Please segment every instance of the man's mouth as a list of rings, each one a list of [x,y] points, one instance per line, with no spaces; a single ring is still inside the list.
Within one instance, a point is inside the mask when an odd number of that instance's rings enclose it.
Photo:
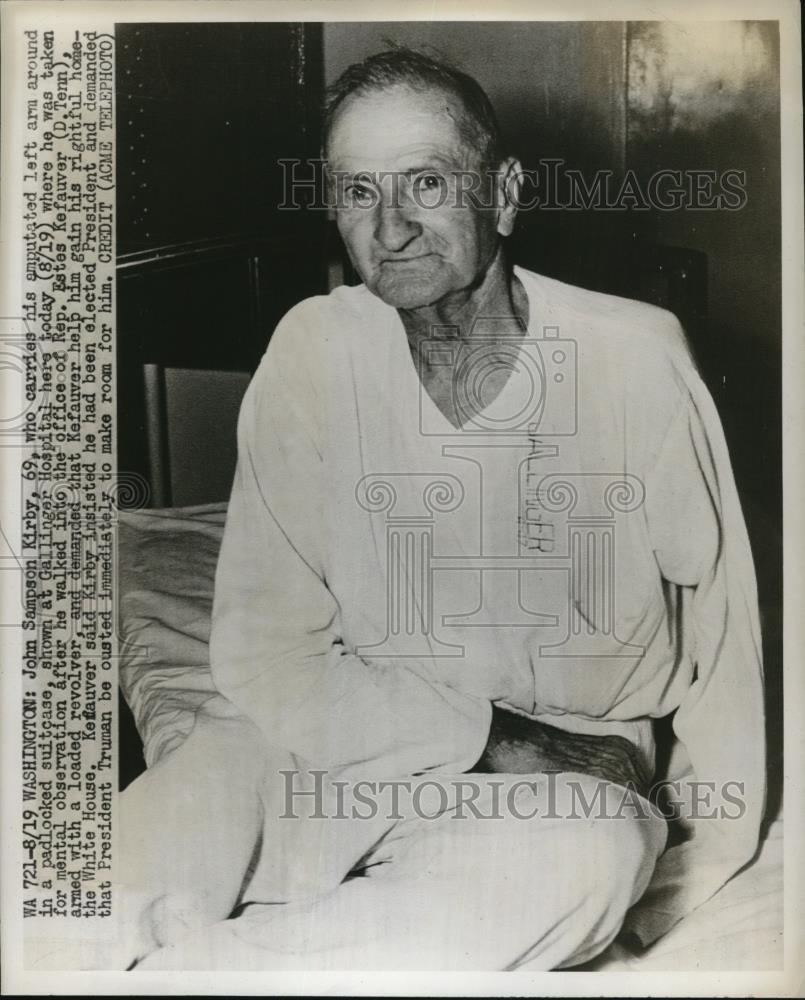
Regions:
[[[406,257],[385,258],[380,261],[380,265],[391,264],[409,264],[418,262],[433,256],[435,254],[429,253]]]

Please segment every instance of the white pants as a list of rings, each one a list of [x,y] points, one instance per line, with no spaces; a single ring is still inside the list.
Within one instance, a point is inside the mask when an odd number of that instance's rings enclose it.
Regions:
[[[335,818],[331,800],[327,819],[278,818],[288,810],[288,777],[278,773],[298,765],[291,756],[267,747],[255,727],[242,718],[204,717],[181,747],[141,777],[121,796],[123,878],[129,887],[126,948],[143,958],[135,968],[196,970],[301,969],[550,969],[582,963],[602,951],[615,938],[627,909],[643,894],[665,842],[666,824],[642,799],[644,819],[623,809],[624,789],[580,775],[428,775],[414,810],[411,795],[402,795],[390,820],[385,797],[374,819]],[[245,872],[259,851],[261,861],[245,895],[241,895]],[[477,789],[473,809],[457,806],[469,782]],[[226,919],[238,901],[253,899],[236,919]],[[363,876],[343,878],[358,863]]]

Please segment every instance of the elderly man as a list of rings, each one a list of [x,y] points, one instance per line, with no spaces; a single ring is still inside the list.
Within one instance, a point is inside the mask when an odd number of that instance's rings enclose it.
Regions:
[[[755,851],[764,793],[762,693],[754,577],[746,535],[717,414],[690,360],[676,318],[652,306],[584,291],[508,265],[502,244],[516,220],[519,163],[503,156],[492,107],[476,81],[421,54],[396,49],[349,68],[331,90],[324,134],[340,233],[363,284],[300,303],[280,323],[244,400],[239,428],[239,461],[217,575],[211,657],[219,691],[184,744],[123,795],[128,925],[122,960],[150,968],[552,969],[580,964],[604,950],[624,924],[646,945],[721,886]],[[676,738],[670,794],[647,800],[655,753],[652,720],[673,713]],[[686,840],[665,851],[667,826],[658,805],[671,802],[685,822]],[[226,920],[243,903],[246,916]]]

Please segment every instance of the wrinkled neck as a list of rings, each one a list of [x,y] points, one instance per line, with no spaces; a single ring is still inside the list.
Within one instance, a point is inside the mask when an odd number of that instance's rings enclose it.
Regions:
[[[527,328],[529,319],[527,295],[520,282],[506,262],[503,252],[501,247],[479,283],[444,298],[437,303],[414,310],[398,310],[407,335],[412,354],[418,358],[423,344],[437,335],[467,339],[482,329],[484,338],[496,339],[522,335]]]

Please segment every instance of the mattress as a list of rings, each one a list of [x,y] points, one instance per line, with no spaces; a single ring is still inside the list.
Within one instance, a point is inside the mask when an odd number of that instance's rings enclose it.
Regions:
[[[226,503],[193,507],[129,512],[119,515],[119,627],[122,640],[120,682],[142,740],[146,763],[150,768],[184,740],[204,706],[217,695],[210,672],[208,650],[215,568],[226,515]],[[756,859],[707,902],[644,953],[636,955],[620,939],[584,969],[601,971],[724,970],[770,970],[783,968],[783,855],[782,818],[773,818]],[[237,920],[248,920],[251,907]]]

